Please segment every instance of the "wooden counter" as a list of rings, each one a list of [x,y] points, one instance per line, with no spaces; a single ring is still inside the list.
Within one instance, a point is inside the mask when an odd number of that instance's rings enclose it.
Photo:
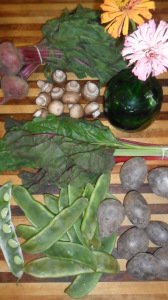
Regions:
[[[17,46],[37,44],[40,40],[42,36],[40,30],[41,26],[49,19],[59,16],[65,8],[73,9],[79,3],[86,7],[93,8],[98,8],[101,1],[97,0],[85,0],[81,1],[73,0],[57,0],[24,0],[0,0],[0,42],[6,40],[12,41]],[[145,282],[135,280],[125,272],[125,260],[120,260],[121,271],[119,275],[115,276],[111,276],[107,275],[102,277],[101,281],[93,291],[84,299],[89,300],[163,300],[168,299],[168,283],[165,281],[151,281]],[[64,294],[64,289],[68,283],[68,279],[62,280],[42,280],[24,275],[20,283],[16,284],[16,280],[9,271],[0,251],[0,300],[13,300],[17,299],[32,300],[36,299],[43,300],[64,300],[70,298]],[[164,101],[159,115],[152,125],[145,130],[137,133],[130,133],[122,132],[111,127],[116,136],[122,138],[127,138],[133,141],[163,144],[168,144],[168,72],[158,77],[163,87],[164,97]],[[27,98],[19,102],[13,100],[6,104],[0,107],[0,136],[4,135],[4,119],[9,116],[19,120],[32,118],[32,113],[36,110],[35,99],[39,91],[36,85],[37,79],[45,79],[41,68],[29,78],[30,91]],[[151,207],[152,213],[152,220],[160,220],[168,222],[168,200],[152,194],[146,183],[141,190]],[[124,193],[120,185],[119,176],[120,165],[116,165],[113,171],[111,179],[112,189],[113,193],[123,202]],[[156,9],[154,17],[168,21],[168,0],[156,1]],[[0,184],[4,183],[8,180],[12,180],[13,184],[20,184],[21,182],[15,173],[6,173],[0,176]],[[16,224],[25,222],[23,215],[18,214],[14,201],[12,207],[14,223]],[[148,164],[148,170],[158,165],[168,165],[168,161],[150,161]],[[76,78],[72,73],[68,73],[68,79]],[[123,226],[131,225],[127,219],[125,219]],[[109,125],[102,115],[101,118],[104,124]],[[150,249],[153,251],[156,246],[150,243]],[[39,195],[35,197],[40,200],[43,198]],[[102,104],[102,95],[99,100]],[[0,90],[0,98],[3,94]],[[100,94],[103,95],[103,88]]]

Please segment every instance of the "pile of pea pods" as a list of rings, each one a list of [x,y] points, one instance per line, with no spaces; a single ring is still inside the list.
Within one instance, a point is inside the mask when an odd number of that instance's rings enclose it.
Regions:
[[[109,237],[101,238],[98,230],[97,211],[100,204],[107,196],[110,183],[110,173],[105,173],[100,176],[97,181],[95,186],[88,183],[82,192],[74,186],[70,185],[62,189],[58,197],[53,195],[47,194],[44,195],[44,204],[38,201],[22,186],[12,186],[12,195],[18,206],[19,206],[30,223],[30,225],[18,225],[16,229],[17,235],[25,240],[18,250],[32,254],[39,254],[39,257],[30,261],[24,265],[23,261],[20,265],[21,271],[35,277],[44,278],[56,278],[70,276],[75,276],[71,284],[66,288],[65,292],[73,298],[80,298],[88,294],[95,286],[103,273],[116,274],[119,270],[119,266],[117,261],[111,254],[116,241],[116,234],[112,233]],[[21,254],[12,253],[12,248],[10,248],[9,257],[14,256],[21,256]],[[9,266],[11,271],[13,267]]]

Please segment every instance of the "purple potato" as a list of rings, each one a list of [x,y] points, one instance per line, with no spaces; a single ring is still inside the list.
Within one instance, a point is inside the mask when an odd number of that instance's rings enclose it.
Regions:
[[[162,197],[164,197],[168,198],[168,167],[159,167],[154,169],[153,169],[149,172],[148,177],[148,182],[151,189],[153,193]]]
[[[120,174],[120,178],[122,186],[123,186],[126,191],[135,190],[139,188],[144,182],[147,175],[147,167],[145,159],[141,157],[134,157],[125,162],[121,168]]]
[[[149,242],[149,241],[148,237],[146,233],[143,229],[135,228],[137,227],[132,227],[123,233],[119,238],[117,244],[117,249],[119,257],[127,259],[129,259],[135,255],[140,252],[146,252],[148,248]]]
[[[159,268],[157,276],[160,279],[168,279],[168,247],[163,247],[165,248],[161,248],[157,249],[154,253],[154,256],[158,259],[160,268]]]
[[[126,214],[128,218],[131,222],[133,224],[139,228],[146,228],[149,223],[151,212],[149,207],[146,201],[142,195],[139,192],[135,191],[131,191],[127,193],[124,199],[124,206]]]
[[[168,246],[168,224],[164,222],[160,221],[150,221],[150,222],[146,229],[145,229],[150,240],[155,244],[162,247]]]
[[[128,272],[129,273],[134,277],[138,279],[145,280],[152,280],[156,278],[157,276],[159,266],[158,259],[151,254],[147,253],[138,253],[138,254],[134,256],[131,260],[128,261],[126,268]]]
[[[97,219],[98,217],[99,230],[101,237],[107,237],[111,235],[113,233],[111,232],[116,232],[119,228],[123,221],[125,216],[125,213],[124,208],[121,202],[117,200],[113,199],[105,199],[100,205],[98,210]]]

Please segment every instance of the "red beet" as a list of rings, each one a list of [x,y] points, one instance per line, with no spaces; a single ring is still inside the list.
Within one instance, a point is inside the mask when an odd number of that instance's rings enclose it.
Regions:
[[[8,42],[4,42],[0,44],[0,69],[6,74],[17,74],[20,70],[23,65],[23,57],[21,53],[12,43]]]
[[[6,102],[10,99],[22,99],[26,97],[27,96],[29,87],[27,82],[23,79],[17,76],[13,75],[4,75],[1,81],[1,87],[4,94],[4,99],[1,103],[1,104]]]

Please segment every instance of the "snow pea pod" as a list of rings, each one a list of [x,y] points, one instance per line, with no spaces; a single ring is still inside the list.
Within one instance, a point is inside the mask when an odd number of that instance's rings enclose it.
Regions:
[[[88,248],[83,246],[79,244],[67,242],[61,242],[59,241],[55,243],[55,244],[45,251],[45,254],[50,257],[56,257],[56,258],[60,257],[74,260],[74,261],[88,265],[91,269],[96,270],[97,268],[97,260],[100,260],[96,252],[96,255],[91,252]]]
[[[36,227],[40,228],[44,227],[49,224],[54,217],[54,215],[50,212],[48,210],[44,205],[34,199],[28,191],[22,186],[14,186],[12,190],[12,193],[15,200],[18,205],[23,211],[27,219]]]
[[[69,276],[73,276],[78,274],[89,273],[93,272],[93,270],[86,265],[78,262],[76,262],[70,259],[62,258],[56,258],[44,257],[32,261],[26,264],[24,269],[25,273],[26,273],[35,277],[44,278],[57,278]]]
[[[49,210],[51,213],[56,214],[59,212],[58,201],[59,198],[53,195],[49,194],[44,194],[44,202],[46,206]]]
[[[110,181],[110,172],[103,174],[99,177],[97,181],[94,189],[91,195],[91,197],[84,215],[83,220],[81,227],[81,230],[87,242],[93,239],[96,230],[97,224],[97,212],[100,202],[104,199],[109,187]]]
[[[77,299],[86,296],[96,285],[100,279],[102,275],[102,273],[97,273],[96,272],[92,273],[84,274],[76,276],[72,283],[65,289],[65,293],[66,293],[71,297],[75,299]],[[102,251],[106,252],[107,253],[111,253],[115,245],[116,239],[116,235],[115,233],[110,236],[111,237],[105,238],[102,242]]]
[[[114,274],[118,273],[119,269],[119,266],[117,260],[111,255],[104,252],[93,251],[93,253],[96,259],[97,263],[97,267],[96,272],[107,273]]]
[[[21,225],[23,224],[16,226],[16,232],[18,236],[26,240],[30,239],[32,237],[38,233],[39,231],[39,227],[38,229],[35,227],[28,225]],[[69,239],[66,233],[65,233],[63,237],[62,236],[61,241],[63,241],[68,242],[69,240]]]
[[[10,205],[12,186],[10,182],[3,185],[0,189],[0,247],[1,249],[7,264],[10,270],[13,274],[14,275],[19,278],[21,277],[23,273],[23,269],[24,261],[21,248],[15,232],[15,228],[11,220],[11,212]]]
[[[42,252],[49,248],[50,247],[64,235],[72,226],[77,220],[83,212],[86,207],[88,202],[87,199],[82,197],[77,200],[70,206],[61,211],[49,224],[36,235],[34,236],[23,244],[22,247],[25,251],[33,253],[37,253]]]
[[[16,227],[16,232],[18,236],[27,240],[28,239],[29,239],[39,232],[39,228],[38,230],[36,227],[28,225],[21,224]]]

